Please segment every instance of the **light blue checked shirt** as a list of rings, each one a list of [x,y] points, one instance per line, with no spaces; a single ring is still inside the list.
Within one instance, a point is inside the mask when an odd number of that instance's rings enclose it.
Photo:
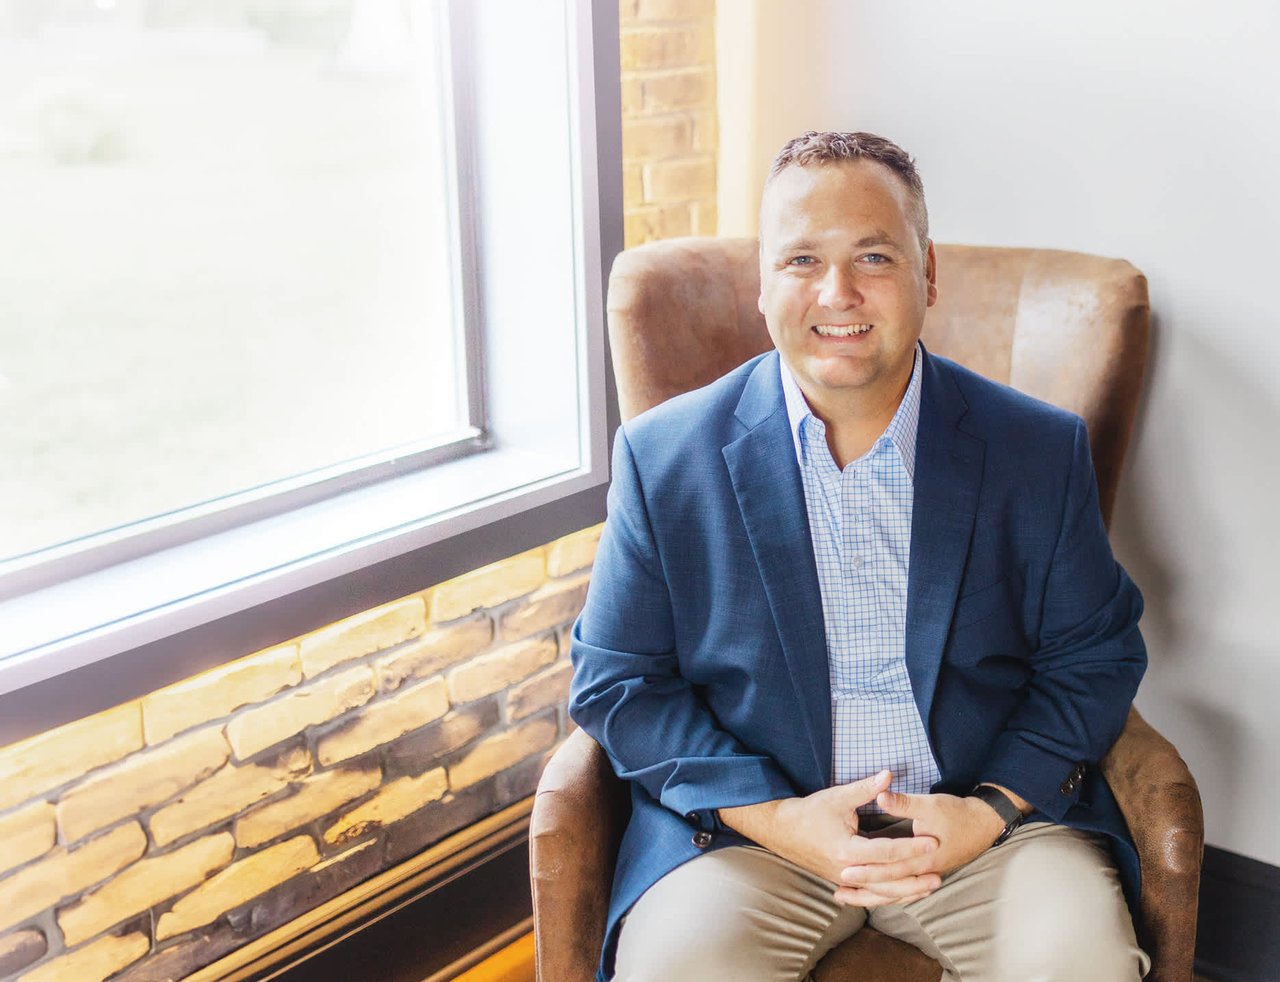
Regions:
[[[912,376],[901,403],[889,425],[867,453],[840,470],[829,451],[823,422],[812,414],[788,366],[780,359],[783,390],[802,478],[824,613],[832,704],[833,783],[841,784],[867,777],[887,767],[894,773],[893,789],[910,793],[926,793],[940,777],[914,698],[905,662],[905,627],[916,442],[920,405],[922,361],[918,345]],[[873,803],[859,811],[879,812]]]

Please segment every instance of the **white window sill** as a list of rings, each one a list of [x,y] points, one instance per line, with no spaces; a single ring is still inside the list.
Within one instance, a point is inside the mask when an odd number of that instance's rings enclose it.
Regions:
[[[512,449],[492,450],[400,477],[0,601],[0,695],[236,613],[603,483],[603,479],[569,461]],[[434,584],[432,571],[424,568],[418,590]]]

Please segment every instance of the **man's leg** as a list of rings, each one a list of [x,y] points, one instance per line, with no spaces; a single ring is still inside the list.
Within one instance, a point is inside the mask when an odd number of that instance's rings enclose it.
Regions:
[[[882,932],[910,942],[943,964],[947,982],[1135,982],[1149,969],[1149,959],[1138,947],[1117,874],[1102,838],[1048,823],[1037,823],[1020,828],[1011,838],[945,878],[941,887],[929,896],[904,907],[885,907],[870,911],[869,923]]]
[[[648,889],[623,922],[618,944],[615,979],[619,982],[660,982],[731,979],[735,982],[796,982],[807,977],[813,966],[829,949],[858,930],[866,920],[866,910],[838,905],[831,896],[835,885],[771,853],[757,847],[729,847],[697,857],[674,870]]]

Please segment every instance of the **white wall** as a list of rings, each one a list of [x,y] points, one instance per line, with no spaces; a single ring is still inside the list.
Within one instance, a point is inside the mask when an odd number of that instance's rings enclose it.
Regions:
[[[1147,596],[1143,626],[1152,658],[1138,706],[1182,750],[1201,786],[1209,843],[1280,865],[1275,817],[1280,811],[1280,528],[1275,503],[1280,484],[1280,321],[1275,295],[1280,217],[1279,5],[1263,0],[1225,0],[1213,6],[1185,0],[1088,0],[868,3],[861,0],[759,0],[740,6],[721,0],[720,18],[756,16],[753,50],[735,49],[755,62],[754,91],[721,85],[722,113],[750,115],[754,150],[728,155],[723,166],[741,169],[725,187],[757,186],[768,160],[785,139],[807,128],[871,130],[894,138],[916,155],[928,192],[934,236],[939,241],[1058,247],[1128,258],[1148,275],[1154,314],[1153,361],[1112,529],[1115,549]],[[751,234],[755,203],[741,192],[721,201],[725,234]]]

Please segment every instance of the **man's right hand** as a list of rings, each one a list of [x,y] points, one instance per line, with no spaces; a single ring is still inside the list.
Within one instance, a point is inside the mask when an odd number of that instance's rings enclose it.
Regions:
[[[891,773],[885,770],[871,777],[844,785],[827,788],[806,797],[786,798],[719,810],[721,822],[774,853],[834,883],[840,883],[842,871],[849,867],[902,862],[935,850],[939,842],[928,835],[899,838],[869,838],[859,835],[857,808],[875,799],[891,783]],[[840,901],[868,908],[913,901],[929,894],[942,882],[937,874],[929,873],[873,883],[872,887],[843,886]]]

